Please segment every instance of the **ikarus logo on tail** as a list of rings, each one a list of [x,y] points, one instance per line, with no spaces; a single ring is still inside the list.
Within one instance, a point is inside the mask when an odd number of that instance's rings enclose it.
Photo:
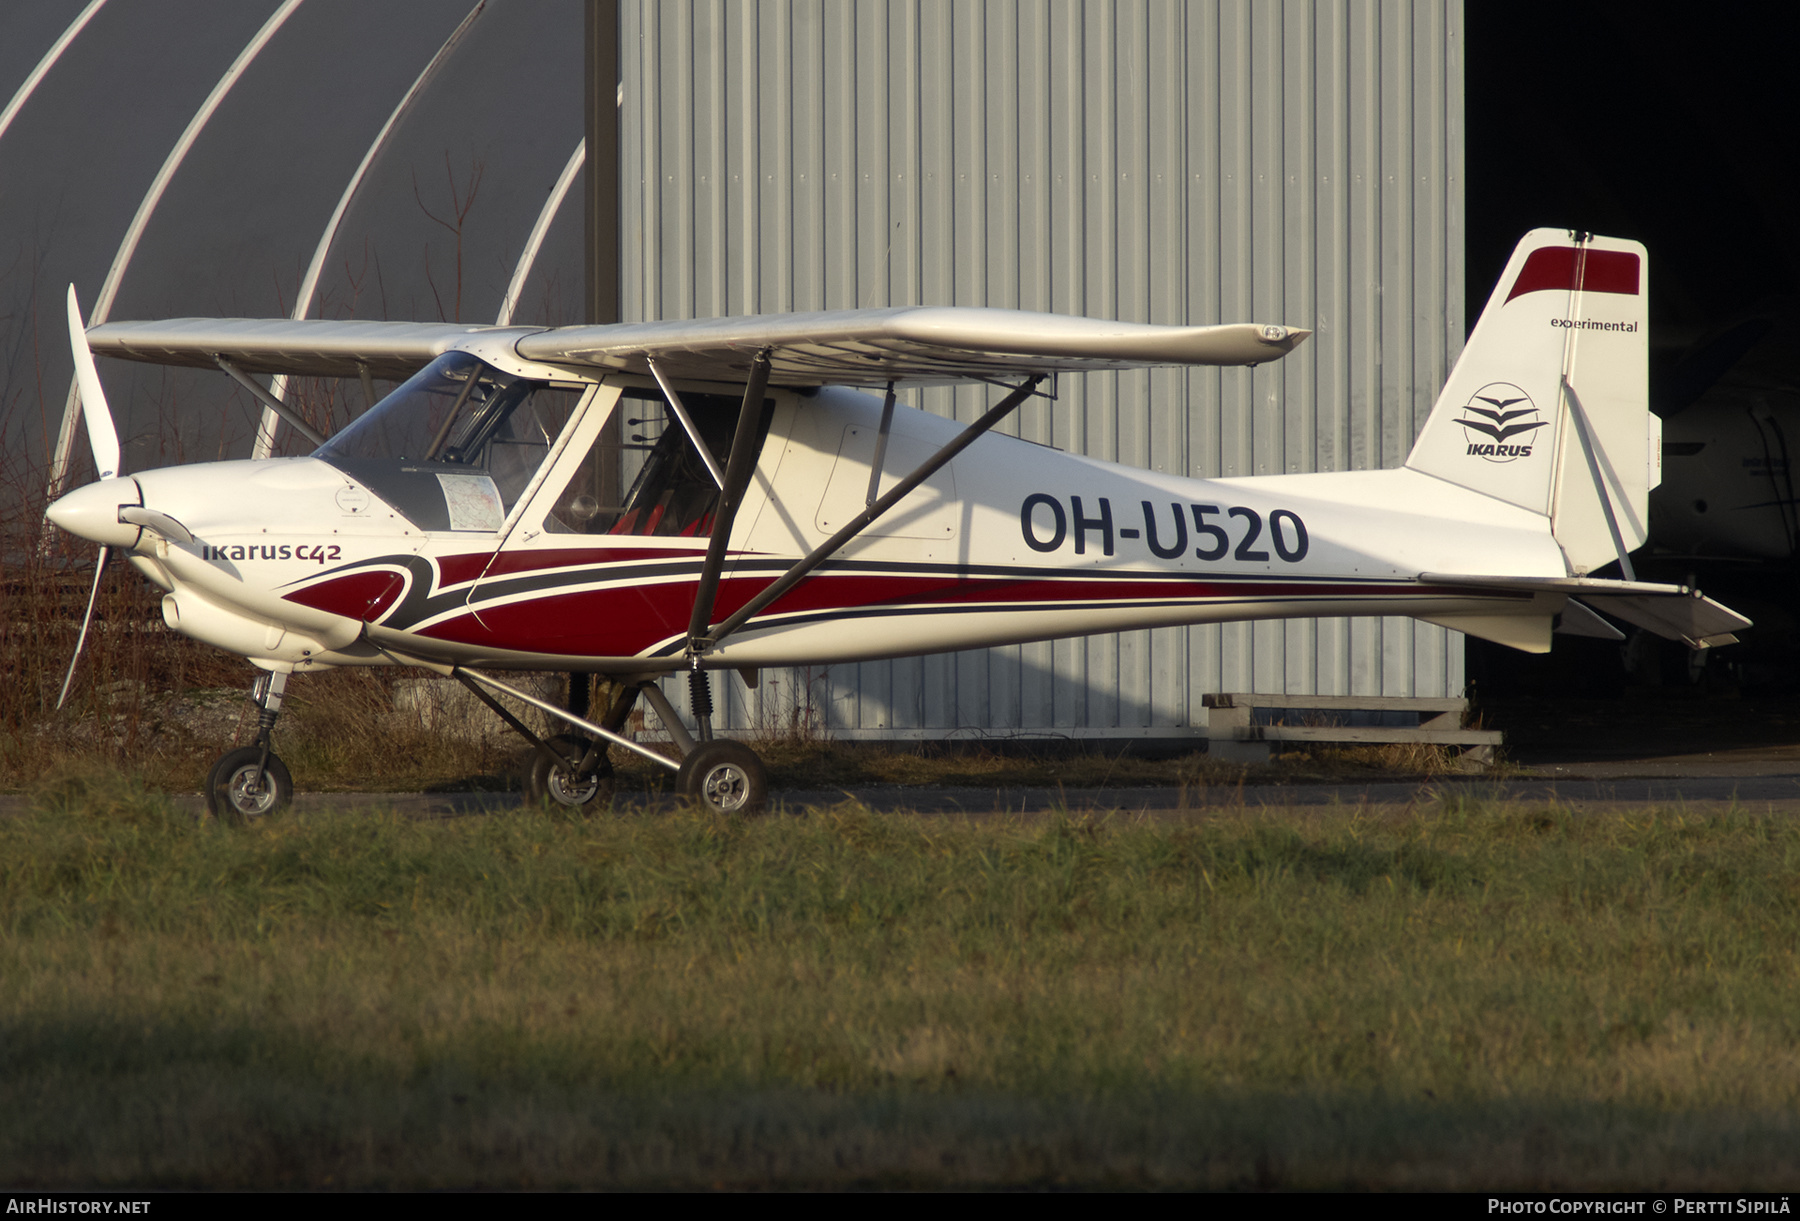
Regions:
[[[1503,463],[1530,457],[1537,431],[1547,423],[1524,390],[1510,383],[1490,383],[1476,391],[1462,408],[1458,423],[1463,427],[1467,443],[1467,454],[1480,457],[1491,462]]]

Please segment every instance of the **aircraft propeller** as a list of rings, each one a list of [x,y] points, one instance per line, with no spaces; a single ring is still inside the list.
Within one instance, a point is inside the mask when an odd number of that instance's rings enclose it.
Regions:
[[[97,474],[101,481],[118,477],[121,452],[115,425],[103,391],[80,311],[75,288],[72,283],[66,296],[71,346],[80,401]],[[91,626],[100,586],[112,549],[102,543],[98,552],[94,579],[75,649],[57,703],[58,710],[64,706]]]

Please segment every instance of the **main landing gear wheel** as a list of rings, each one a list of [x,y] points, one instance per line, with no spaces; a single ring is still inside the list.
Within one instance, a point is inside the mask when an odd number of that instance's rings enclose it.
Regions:
[[[683,761],[676,777],[675,787],[678,794],[692,799],[713,812],[729,815],[757,815],[767,811],[767,780],[764,768],[755,752],[737,741],[716,739],[698,744]]]
[[[527,796],[531,803],[568,809],[603,810],[610,806],[614,792],[614,777],[611,762],[602,754],[594,771],[584,776],[576,776],[543,749],[534,753],[527,779]],[[575,735],[560,735],[548,740],[564,757],[578,763],[585,757],[590,745],[589,739]]]
[[[294,791],[291,776],[284,763],[271,752],[262,768],[260,780],[256,777],[264,756],[261,746],[248,746],[229,751],[217,761],[208,776],[204,794],[209,811],[223,821],[241,825],[251,823],[281,812],[291,803]]]

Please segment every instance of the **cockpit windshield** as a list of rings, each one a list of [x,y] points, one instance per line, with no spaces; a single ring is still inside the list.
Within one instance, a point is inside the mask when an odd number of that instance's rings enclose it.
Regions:
[[[363,482],[424,529],[495,530],[527,487],[579,400],[582,390],[509,376],[466,353],[452,352],[439,357],[313,453]]]

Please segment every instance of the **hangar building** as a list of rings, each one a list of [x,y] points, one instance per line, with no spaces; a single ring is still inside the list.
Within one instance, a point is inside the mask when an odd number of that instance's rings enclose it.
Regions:
[[[1059,2],[618,0],[619,307],[625,320],[915,304],[991,305],[1162,323],[1269,320],[1314,330],[1299,353],[1272,367],[1065,377],[1055,403],[1031,405],[1009,427],[1031,440],[1128,464],[1201,476],[1386,467],[1403,459],[1464,336],[1464,19],[1461,4],[1101,0]],[[582,321],[584,4],[579,0],[35,0],[11,12],[0,54],[1,429],[9,517],[39,512],[70,390],[61,291],[73,280],[94,320],[194,315]],[[728,683],[727,727],[808,728],[850,738],[1033,733],[1134,737],[1194,732],[1206,691],[1443,696],[1463,689],[1462,637],[1408,620],[1371,619],[1177,628],[766,676],[758,690]],[[251,454],[256,405],[223,376],[108,363],[104,371],[131,468]],[[991,396],[971,388],[915,392],[925,408],[968,421]]]

